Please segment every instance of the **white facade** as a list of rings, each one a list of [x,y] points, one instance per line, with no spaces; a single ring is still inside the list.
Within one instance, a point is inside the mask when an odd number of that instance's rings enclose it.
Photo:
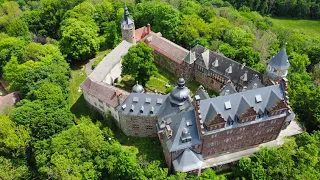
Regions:
[[[118,121],[116,122],[119,122],[119,118],[118,111],[113,107],[109,105],[101,100],[98,99],[92,95],[88,94],[87,92],[83,91],[83,94],[86,101],[93,106],[98,110],[100,111],[98,112],[107,113],[105,112],[110,111],[111,115]]]
[[[117,79],[120,80],[121,76],[121,61],[117,63],[108,73],[103,81],[105,83],[110,85],[114,85],[113,84]]]

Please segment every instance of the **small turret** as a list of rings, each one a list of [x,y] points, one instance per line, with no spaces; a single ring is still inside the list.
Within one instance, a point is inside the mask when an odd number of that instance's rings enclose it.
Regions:
[[[144,93],[144,89],[142,85],[138,84],[138,82],[135,83],[137,84],[133,86],[132,91],[134,93]]]
[[[135,35],[135,27],[134,20],[129,17],[129,13],[130,14],[128,9],[126,5],[124,8],[124,17],[121,21],[121,25],[122,39],[133,44],[137,43],[136,42]]]
[[[288,55],[287,57],[286,49],[284,48],[277,54],[271,58],[268,64],[266,71],[266,76],[267,80],[265,81],[272,81],[274,85],[274,83],[278,83],[280,79],[284,78],[287,75],[290,64],[288,60]]]
[[[190,90],[186,87],[185,86],[185,80],[183,78],[179,78],[178,82],[177,83],[177,87],[174,88],[172,92],[171,92],[169,96],[170,102],[179,106],[183,105],[186,99],[187,100],[189,98],[190,94]]]

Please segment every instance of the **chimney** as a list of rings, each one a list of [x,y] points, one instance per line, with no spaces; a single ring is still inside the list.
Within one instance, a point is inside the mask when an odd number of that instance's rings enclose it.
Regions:
[[[116,91],[115,94],[117,98],[118,105],[122,104],[121,103],[120,96],[123,94],[120,92]]]
[[[147,25],[147,33],[148,35],[151,31],[151,28],[149,22]]]

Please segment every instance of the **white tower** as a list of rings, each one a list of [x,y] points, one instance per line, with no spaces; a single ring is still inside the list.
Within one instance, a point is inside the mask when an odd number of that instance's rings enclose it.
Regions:
[[[122,39],[133,44],[137,43],[136,42],[135,35],[135,29],[134,20],[129,17],[129,12],[127,7],[125,5],[124,12],[124,17],[121,21],[121,25]]]

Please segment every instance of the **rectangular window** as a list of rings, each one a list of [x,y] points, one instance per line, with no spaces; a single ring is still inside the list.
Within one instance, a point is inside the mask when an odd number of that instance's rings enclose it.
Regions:
[[[138,129],[139,127],[139,125],[134,125],[136,124],[132,125],[133,129]]]
[[[217,134],[213,134],[212,136],[211,134],[211,138],[213,138],[217,137]]]
[[[229,130],[231,131],[227,131],[227,134],[232,134],[233,130]]]

